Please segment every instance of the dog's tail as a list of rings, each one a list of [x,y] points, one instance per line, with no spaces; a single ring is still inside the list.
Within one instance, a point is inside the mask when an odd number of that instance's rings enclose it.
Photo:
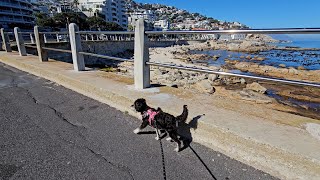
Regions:
[[[176,118],[178,122],[186,122],[188,115],[188,110],[187,105],[184,105],[183,107],[183,111],[181,115],[177,116]]]

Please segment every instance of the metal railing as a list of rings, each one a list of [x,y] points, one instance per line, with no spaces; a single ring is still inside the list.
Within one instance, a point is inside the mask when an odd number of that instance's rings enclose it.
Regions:
[[[86,70],[83,55],[112,60],[134,62],[134,70],[135,88],[142,89],[150,87],[150,66],[155,66],[204,73],[254,79],[264,81],[268,81],[301,86],[320,87],[319,83],[283,79],[242,74],[226,72],[215,71],[208,69],[185,66],[155,62],[150,62],[149,59],[148,41],[153,41],[152,36],[161,37],[168,37],[168,35],[195,35],[222,34],[320,34],[320,28],[298,28],[266,29],[233,30],[192,31],[144,31],[144,20],[138,20],[135,32],[130,32],[118,31],[114,32],[110,31],[79,31],[77,25],[73,23],[69,25],[69,32],[39,32],[37,27],[35,27],[33,35],[35,36],[36,46],[29,45],[25,45],[21,36],[23,34],[27,34],[27,32],[19,32],[19,29],[15,29],[15,35],[20,54],[21,55],[27,55],[23,51],[23,47],[37,48],[40,61],[47,61],[48,58],[46,52],[47,50],[68,53],[72,53],[74,68],[75,70],[80,71]],[[134,60],[130,59],[115,57],[83,51],[82,48],[81,41],[83,41],[83,35],[95,35],[100,36],[100,35],[124,37],[128,36],[133,37],[135,42],[134,53]],[[70,42],[71,50],[60,49],[45,47],[45,36],[50,34],[61,35],[67,35]],[[6,37],[10,33],[4,33],[2,28],[1,33],[2,37]],[[7,39],[5,38],[5,44],[8,44]]]

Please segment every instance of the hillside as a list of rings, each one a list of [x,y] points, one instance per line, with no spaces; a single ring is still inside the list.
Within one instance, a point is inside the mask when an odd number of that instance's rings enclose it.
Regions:
[[[199,13],[192,13],[182,9],[177,8],[173,6],[169,6],[161,4],[138,3],[133,0],[127,0],[126,7],[128,13],[141,12],[147,12],[155,14],[155,21],[162,20],[168,20],[172,29],[178,29],[182,30],[183,29],[188,30],[196,28],[201,29],[211,30],[218,29],[248,29],[247,26],[238,22],[227,22],[218,20],[212,17],[208,17]]]

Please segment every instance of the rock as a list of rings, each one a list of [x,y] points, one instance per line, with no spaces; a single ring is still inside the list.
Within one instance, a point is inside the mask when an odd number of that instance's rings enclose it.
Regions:
[[[216,74],[209,74],[208,79],[213,82],[214,81],[218,79],[218,75]]]
[[[312,123],[309,123],[305,124],[306,129],[308,132],[309,133],[314,137],[320,141],[320,125],[318,124]]]
[[[157,69],[155,70],[154,71],[154,75],[162,75],[163,73],[161,70]]]
[[[285,68],[287,66],[284,64],[279,64],[279,67]]]
[[[289,68],[288,72],[291,74],[295,74],[295,75],[299,74],[299,71],[297,69],[290,67],[292,68]]]
[[[170,84],[169,86],[174,88],[178,88],[178,85],[176,84]]]
[[[264,94],[265,93],[267,89],[259,84],[260,83],[253,82],[252,84],[248,84],[246,85],[246,89],[252,90],[259,93]]]
[[[240,81],[241,84],[245,84],[246,82],[247,81],[243,78],[241,78]]]
[[[196,83],[195,85],[196,89],[201,90],[199,91],[205,92],[211,94],[213,94],[215,91],[215,89],[208,80],[203,80],[201,81]]]
[[[252,91],[253,90],[244,89],[244,90],[239,92],[240,98],[244,100],[251,101],[253,101],[257,103],[266,104],[272,103],[273,99],[265,95]]]
[[[265,60],[265,57],[257,57],[256,60],[261,61]]]
[[[296,69],[301,70],[306,70],[306,68],[302,66],[300,66]]]

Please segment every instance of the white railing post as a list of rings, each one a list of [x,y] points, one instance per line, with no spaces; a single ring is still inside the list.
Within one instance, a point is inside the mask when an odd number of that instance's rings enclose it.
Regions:
[[[1,28],[0,32],[1,30],[2,43],[3,43],[2,45],[3,49],[7,52],[12,52],[12,50],[10,44],[10,40],[8,34],[4,32],[4,28]]]
[[[47,39],[46,34],[43,34],[44,42],[45,43],[47,43]]]
[[[47,51],[42,48],[43,47],[45,46],[44,39],[44,35],[39,33],[39,28],[40,27],[36,26],[34,28],[34,33],[37,49],[38,55],[40,62],[48,61],[48,56]]]
[[[30,39],[32,44],[36,43],[34,41],[34,39],[32,33],[28,34],[30,35]]]
[[[78,27],[75,23],[71,23],[69,26],[70,43],[71,47],[73,63],[74,67],[74,70],[79,71],[83,71],[85,70],[85,66],[83,54],[78,53],[82,51],[81,40],[80,34],[76,32],[80,31],[79,30]]]
[[[20,29],[17,27],[14,28],[14,33],[16,41],[16,42],[20,56],[25,56],[27,55],[26,50],[24,43],[24,42],[21,32],[20,34]]]
[[[56,41],[59,42],[60,42],[59,35],[57,32],[56,37]]]
[[[135,33],[134,52],[134,80],[135,88],[140,89],[144,89],[150,87],[150,66],[145,63],[149,61],[149,49],[146,43],[147,43],[147,36],[145,33],[145,28],[144,23],[145,23],[143,19],[139,19],[136,23]]]

